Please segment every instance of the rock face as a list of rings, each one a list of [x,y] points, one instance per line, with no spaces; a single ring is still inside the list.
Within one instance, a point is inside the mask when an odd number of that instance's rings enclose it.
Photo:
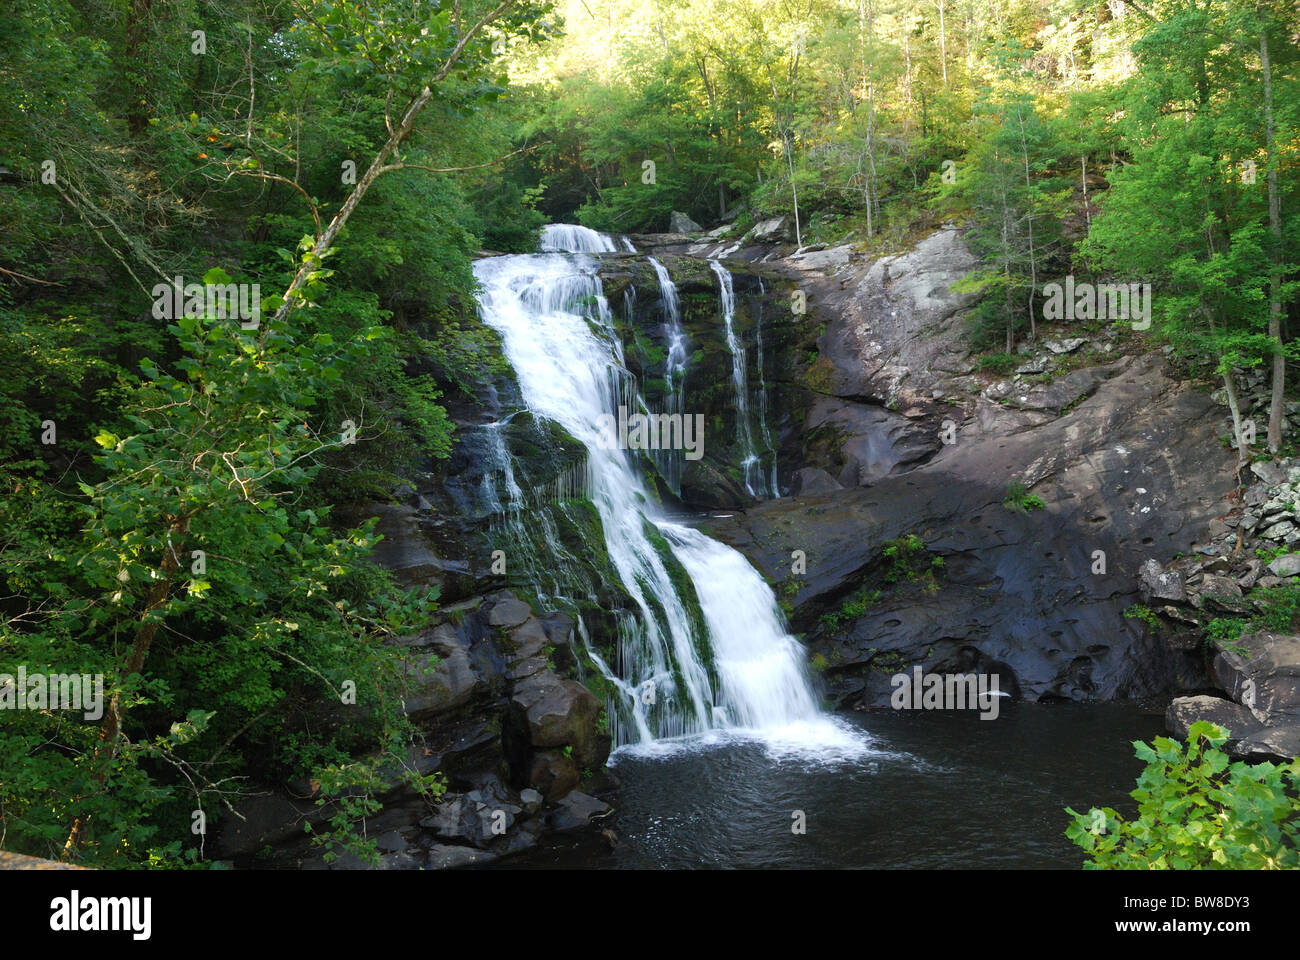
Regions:
[[[1235,644],[1218,644],[1212,667],[1212,679],[1232,700],[1225,700],[1206,696],[1182,698],[1171,703],[1167,724],[1173,730],[1185,732],[1191,722],[1208,720],[1230,730],[1232,735],[1226,747],[1231,754],[1249,760],[1289,759],[1300,753],[1300,637],[1266,631],[1244,634]]]
[[[953,440],[926,462],[906,472],[873,477],[869,488],[784,499],[708,525],[709,532],[743,551],[773,583],[791,611],[793,629],[805,632],[805,643],[829,665],[822,675],[837,704],[886,704],[891,674],[918,664],[930,672],[998,672],[1002,689],[1029,700],[1139,697],[1204,688],[1209,682],[1197,645],[1175,634],[1153,632],[1122,613],[1140,600],[1139,574],[1147,560],[1192,550],[1233,486],[1231,464],[1206,417],[1212,404],[1205,395],[1169,379],[1159,359],[1126,357],[1081,377],[1088,395],[1066,415],[1050,412],[1045,422],[1026,428],[1012,411],[995,405],[954,422]],[[922,539],[929,577],[900,575],[882,555],[886,544],[911,535]],[[1044,509],[1019,512],[1002,504],[1012,480],[1021,482],[1046,503]],[[848,602],[863,591],[881,590],[881,597],[864,612],[827,623],[828,615],[855,610]],[[806,575],[790,574],[795,549],[806,553]],[[1175,586],[1148,566],[1158,590],[1176,595]],[[880,382],[865,373],[854,389],[875,390]],[[923,300],[947,305],[946,298],[930,290]],[[871,354],[906,357],[904,346]],[[897,330],[914,330],[913,321],[898,316]]]
[[[574,789],[603,768],[610,749],[601,703],[585,686],[557,671],[578,661],[562,652],[573,642],[573,623],[558,613],[542,619],[509,591],[498,591],[467,607],[457,623],[445,622],[406,640],[405,710],[424,732],[424,746],[413,749],[404,770],[420,774],[443,773],[448,790],[432,807],[395,769],[380,794],[383,809],[366,824],[382,856],[381,869],[441,869],[478,864],[534,846],[547,831],[576,828],[568,807],[595,801]],[[326,866],[318,851],[307,848],[303,824],[322,825],[335,811],[334,803],[317,804],[316,786],[303,782],[246,801],[238,807],[241,817],[222,818],[216,840],[217,855],[240,862],[268,846],[278,848],[276,858],[304,869]],[[364,862],[345,855],[333,865],[359,868]],[[565,826],[548,826],[559,815]]]
[[[826,392],[843,397],[895,399],[906,405],[932,399],[937,388],[943,396],[953,375],[968,372],[959,314],[973,302],[975,295],[954,293],[950,286],[972,269],[976,260],[962,241],[957,230],[946,228],[929,235],[911,253],[875,260],[857,282],[822,297],[821,313],[828,318],[827,330],[817,344],[827,371]]]
[[[827,692],[837,705],[878,706],[888,701],[890,675],[915,664],[934,672],[996,671],[1003,690],[1027,699],[1134,698],[1205,690],[1212,685],[1201,644],[1200,619],[1235,611],[1243,601],[1240,584],[1224,570],[1196,570],[1193,589],[1184,570],[1164,567],[1174,555],[1208,550],[1234,485],[1231,458],[1217,441],[1211,397],[1171,378],[1163,362],[1112,330],[1043,334],[1041,354],[1018,365],[1028,373],[999,379],[977,370],[968,352],[963,315],[973,299],[951,287],[976,265],[957,229],[945,226],[903,255],[859,265],[850,253],[800,252],[781,261],[810,305],[810,320],[826,324],[801,383],[808,387],[789,497],[706,523],[706,530],[741,550],[769,578],[820,669]],[[806,557],[806,573],[791,573],[794,550]],[[1017,498],[1008,494],[1013,481],[1027,490]],[[924,546],[909,554],[911,537]]]

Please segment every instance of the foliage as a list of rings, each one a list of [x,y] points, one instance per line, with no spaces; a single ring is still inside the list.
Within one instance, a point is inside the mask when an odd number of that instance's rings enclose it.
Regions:
[[[1228,739],[1229,731],[1201,720],[1191,726],[1186,744],[1160,736],[1150,744],[1134,741],[1135,755],[1148,763],[1130,796],[1138,801],[1138,818],[1128,821],[1111,808],[1092,808],[1085,814],[1066,808],[1073,819],[1064,833],[1089,856],[1084,869],[1292,869],[1300,867],[1300,760],[1286,764],[1234,762],[1219,749]]]
[[[1024,484],[1019,481],[1013,480],[1008,485],[1006,493],[1002,502],[1005,507],[1014,511],[1025,513],[1045,508],[1045,503],[1038,495],[1029,493]]]
[[[874,590],[864,586],[857,591],[841,605],[840,609],[826,614],[820,618],[820,622],[823,627],[830,630],[836,630],[845,624],[853,622],[863,615],[880,600],[882,594],[880,590]]]

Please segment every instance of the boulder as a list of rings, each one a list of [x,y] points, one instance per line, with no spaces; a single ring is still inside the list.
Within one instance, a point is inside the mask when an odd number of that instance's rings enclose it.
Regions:
[[[508,594],[505,598],[493,604],[488,615],[488,624],[495,627],[513,628],[521,625],[532,616],[532,611],[528,604]]]
[[[552,673],[546,672],[529,677],[517,684],[511,702],[515,717],[522,720],[526,728],[528,742],[535,748],[572,746],[575,759],[584,767],[600,767],[608,756],[609,740],[595,730],[602,705],[588,689],[577,681],[561,678]]]
[[[1250,761],[1288,761],[1300,755],[1300,723],[1291,723],[1277,726],[1266,727],[1251,734],[1235,745],[1234,754]]]
[[[1147,559],[1140,568],[1140,581],[1143,595],[1150,599],[1165,600],[1180,603],[1187,601],[1183,575],[1176,571],[1166,571],[1162,565],[1154,559]]]
[[[796,269],[826,273],[833,273],[847,266],[852,259],[853,253],[851,245],[846,244],[834,248],[818,250],[806,249],[786,258],[786,263]]]
[[[1261,723],[1272,725],[1300,722],[1300,637],[1267,631],[1244,634],[1232,647],[1220,646],[1212,664],[1212,674],[1216,683],[1235,700],[1248,708]]]
[[[462,640],[449,624],[436,627],[426,648],[414,650],[404,665],[404,672],[412,688],[404,700],[405,710],[413,719],[422,720],[462,712],[488,691],[487,679],[477,670],[471,660],[469,644]]]
[[[1213,574],[1205,574],[1203,579],[1197,590],[1196,606],[1222,611],[1235,612],[1244,609],[1243,593],[1241,588],[1233,578]]]
[[[1284,578],[1300,574],[1300,554],[1292,553],[1275,559],[1267,566],[1270,573],[1277,577]]]
[[[785,216],[779,216],[758,222],[751,230],[748,235],[749,240],[755,243],[772,243],[788,239],[791,234],[791,230],[789,218]]]
[[[825,471],[815,467],[806,467],[798,470],[792,475],[792,495],[799,496],[826,493],[844,488],[834,477]]]
[[[1262,538],[1276,541],[1285,539],[1296,531],[1295,525],[1290,519],[1285,519],[1268,526],[1259,533]]]
[[[673,211],[670,216],[669,229],[670,233],[685,234],[698,233],[703,232],[703,227],[694,221],[686,214],[679,211]]]
[[[1072,353],[1085,343],[1087,342],[1086,338],[1069,338],[1060,340],[1050,340],[1044,341],[1044,346],[1053,353],[1059,355]]]
[[[1230,731],[1229,746],[1262,729],[1262,725],[1247,708],[1233,701],[1209,695],[1198,695],[1174,698],[1167,708],[1165,719],[1166,729],[1176,737],[1185,740],[1192,724],[1199,721],[1211,722]]]
[[[1287,470],[1276,463],[1265,461],[1254,461],[1250,466],[1252,472],[1267,484],[1276,485],[1286,482],[1288,478]]]
[[[537,791],[541,793],[546,800],[553,801],[563,796],[579,784],[579,772],[571,756],[565,756],[560,750],[541,750],[534,753],[528,773],[528,782]]]

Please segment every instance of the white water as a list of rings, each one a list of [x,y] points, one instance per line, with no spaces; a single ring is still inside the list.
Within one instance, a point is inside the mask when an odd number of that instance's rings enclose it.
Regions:
[[[764,493],[759,458],[755,449],[750,422],[745,348],[735,333],[733,327],[735,300],[731,274],[716,260],[709,260],[710,266],[719,279],[721,300],[727,345],[733,359],[733,383],[735,390],[736,404],[737,437],[742,455],[741,466],[744,472],[745,487],[752,496],[759,497]]]
[[[539,249],[545,252],[557,251],[562,252],[569,251],[587,253],[614,252],[616,248],[612,238],[584,226],[564,224],[548,224],[543,229]]]
[[[685,331],[681,323],[680,305],[677,288],[665,266],[654,257],[646,257],[655,272],[659,284],[664,314],[663,328],[668,347],[665,358],[664,379],[666,384],[664,412],[670,414],[684,414],[685,377],[687,356]],[[655,461],[670,488],[680,496],[684,459],[684,451],[654,451]]]
[[[759,422],[764,444],[771,458],[770,483],[770,490],[773,498],[780,499],[780,490],[778,480],[777,453],[768,424],[768,397],[764,371],[762,331],[762,310],[761,301],[755,324],[756,358],[756,367],[759,377]],[[760,297],[766,292],[760,277],[758,280]]]
[[[609,239],[580,227],[548,226],[542,243],[550,248],[570,242],[573,253],[493,257],[475,263],[483,320],[501,335],[505,354],[513,366],[526,404],[536,415],[556,421],[585,446],[588,454],[585,489],[600,516],[608,557],[637,609],[621,631],[616,664],[599,663],[618,691],[609,707],[615,743],[662,749],[665,739],[720,730],[761,737],[775,750],[854,752],[862,745],[839,724],[820,714],[805,672],[802,647],[785,630],[772,591],[742,555],[692,529],[664,519],[647,496],[644,484],[625,451],[607,449],[599,430],[600,417],[636,400],[631,377],[621,364],[594,260],[585,253]],[[704,623],[693,622],[687,600],[680,596],[655,541],[661,537],[694,583]]]

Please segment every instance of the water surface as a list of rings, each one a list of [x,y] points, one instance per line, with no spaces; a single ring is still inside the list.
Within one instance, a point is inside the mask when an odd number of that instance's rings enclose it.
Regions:
[[[998,719],[981,721],[976,713],[870,711],[837,718],[866,741],[856,757],[841,750],[773,752],[764,741],[714,734],[652,753],[620,750],[611,767],[621,783],[614,814],[603,820],[620,838],[613,852],[593,832],[500,864],[504,867],[685,868],[1079,868],[1083,858],[1065,837],[1066,807],[1112,806],[1126,816],[1135,815],[1136,803],[1127,796],[1144,764],[1133,756],[1131,741],[1163,734],[1162,717],[1127,704],[1028,704],[1003,701]],[[792,813],[800,809],[806,817],[806,835],[792,834]]]

